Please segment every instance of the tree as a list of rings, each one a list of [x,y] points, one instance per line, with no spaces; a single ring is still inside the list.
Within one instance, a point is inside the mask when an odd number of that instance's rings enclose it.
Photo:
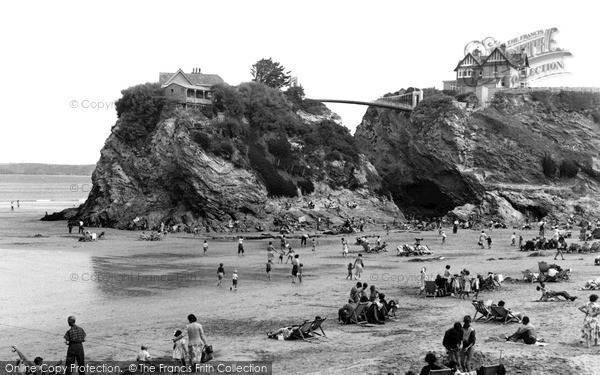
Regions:
[[[280,88],[289,84],[290,82],[290,71],[285,72],[285,68],[278,62],[274,62],[271,58],[267,59],[263,58],[252,66],[250,71],[253,77],[253,81],[261,83],[274,88]]]

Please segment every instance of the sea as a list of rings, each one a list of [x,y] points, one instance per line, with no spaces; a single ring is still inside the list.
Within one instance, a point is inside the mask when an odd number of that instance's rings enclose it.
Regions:
[[[0,174],[0,205],[5,206],[13,201],[16,209],[16,201],[23,202],[84,202],[87,198],[92,186],[91,176],[63,175],[34,175],[12,174]]]

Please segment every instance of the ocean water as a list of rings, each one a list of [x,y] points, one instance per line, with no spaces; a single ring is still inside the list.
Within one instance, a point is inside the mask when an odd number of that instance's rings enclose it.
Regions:
[[[24,175],[18,174],[10,175],[0,174],[0,203],[4,206],[15,200],[15,209],[17,199],[21,202],[29,202],[60,201],[64,202],[79,201],[83,202],[87,197],[92,187],[91,176],[41,175]]]

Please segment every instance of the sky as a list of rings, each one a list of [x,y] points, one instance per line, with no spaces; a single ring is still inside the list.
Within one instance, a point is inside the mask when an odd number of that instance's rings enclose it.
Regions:
[[[297,76],[308,98],[373,100],[386,93],[409,87],[442,87],[442,81],[455,78],[453,72],[468,42],[491,36],[500,41],[506,41],[535,30],[558,27],[557,45],[572,52],[574,56],[565,62],[571,74],[537,83],[544,86],[600,86],[599,51],[597,44],[599,6],[593,2],[544,0],[488,2],[474,1],[311,1],[252,1],[84,1],[74,1],[11,1],[0,4],[0,66],[4,72],[0,94],[0,163],[32,162],[70,164],[95,164],[116,120],[114,105],[122,89],[142,83],[158,81],[159,72],[175,72],[179,67],[188,73],[198,66],[205,73],[219,74],[230,86],[251,80],[250,67],[260,59],[272,57]],[[354,132],[367,108],[363,106],[328,104],[329,108],[340,115],[345,126]]]

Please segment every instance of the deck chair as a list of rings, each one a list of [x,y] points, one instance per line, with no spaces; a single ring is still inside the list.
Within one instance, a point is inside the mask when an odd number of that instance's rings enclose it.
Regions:
[[[520,319],[511,314],[508,310],[503,307],[497,306],[491,306],[490,308],[493,315],[496,320],[501,321],[504,323],[515,322],[520,322]]]
[[[506,372],[503,365],[499,364],[498,365],[488,366],[481,366],[481,367],[477,372],[478,374],[485,375],[498,375],[502,373],[506,374]]]
[[[453,375],[453,373],[451,369],[440,369],[438,370],[431,370],[429,371],[429,375]]]
[[[366,309],[367,303],[363,302],[358,304],[356,309],[354,310],[352,315],[350,319],[350,323],[354,323],[359,324],[367,323],[365,314],[364,313],[365,307]]]
[[[425,281],[425,297],[431,296],[435,298],[437,294],[437,286],[435,283],[435,281]]]
[[[476,310],[476,311],[473,317],[473,321],[482,320],[480,319],[485,319],[486,322],[494,318],[494,316],[489,308],[485,305],[483,301],[473,301],[472,303]],[[476,318],[477,313],[478,313],[482,314],[481,315],[477,320]]]
[[[523,275],[523,280],[534,283],[533,282],[538,280],[538,275],[531,270],[530,269],[526,269],[528,270],[522,271]]]
[[[314,336],[312,337],[318,337],[313,335],[316,335],[326,337],[326,336],[322,328],[322,323],[327,319],[325,318],[320,318],[316,317],[310,328],[310,334]],[[317,330],[321,330],[321,333],[318,333]]]
[[[307,340],[313,338],[314,338],[311,333],[311,328],[314,323],[314,321],[307,320],[299,326],[297,330],[294,330],[290,336],[289,335],[288,340],[300,339]]]
[[[550,268],[547,262],[543,261],[542,262],[538,262],[538,266],[540,271],[540,278],[541,280],[542,276],[547,274]]]

